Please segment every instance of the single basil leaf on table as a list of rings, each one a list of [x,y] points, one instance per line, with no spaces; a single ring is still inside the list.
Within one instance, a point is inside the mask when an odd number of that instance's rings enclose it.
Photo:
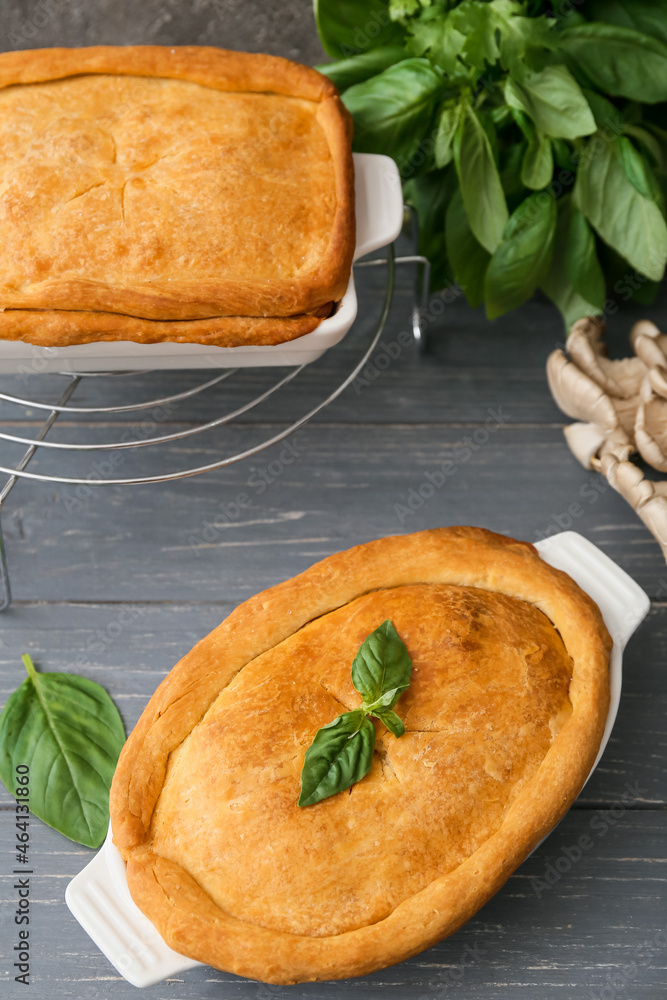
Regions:
[[[664,0],[587,0],[585,11],[589,21],[598,22],[603,22],[623,27],[632,28],[650,37],[657,38],[667,43],[667,7]]]
[[[356,689],[361,695],[368,710],[373,710],[374,706],[385,708],[393,708],[402,693],[410,684],[412,668],[412,662],[405,645],[390,620],[385,620],[362,643],[354,659],[351,671],[352,681]]]
[[[371,768],[375,741],[375,729],[369,718],[360,709],[341,715],[330,723],[319,729],[312,743],[306,752],[301,777],[301,793],[297,804],[302,807],[312,805],[349,787],[364,777]]]
[[[374,712],[374,715],[399,739],[405,732],[405,727],[399,716],[392,709],[383,709]]]
[[[460,192],[458,189],[451,199],[446,213],[445,226],[445,237],[448,258],[452,266],[456,280],[461,287],[470,306],[477,307],[484,301],[484,278],[491,256],[477,240],[472,232]]]
[[[598,258],[594,234],[584,216],[576,207],[571,206],[570,223],[565,261],[567,275],[576,292],[585,300],[595,306],[597,312],[602,312],[605,299],[605,280],[603,271]]]
[[[37,673],[29,657],[24,655],[23,660],[29,676],[9,698],[0,716],[0,778],[10,792],[14,795],[16,767],[22,764],[29,766],[29,806],[32,813],[68,838],[89,847],[99,847],[106,835],[109,822],[108,798],[111,782],[119,754],[125,740],[124,726],[113,701],[100,685],[81,676],[65,673]]]
[[[626,172],[620,143],[616,137],[612,142],[607,139],[585,151],[581,159],[573,194],[574,202],[603,240],[623,257],[640,273],[653,280],[661,280],[667,260],[667,226],[657,202],[641,194]]]
[[[561,48],[580,78],[591,83],[600,90],[613,96],[620,96],[650,104],[667,100],[667,44],[658,38],[650,37],[633,29],[598,23],[586,23],[569,28],[559,34]]]
[[[558,214],[551,265],[541,284],[541,288],[561,312],[568,332],[575,321],[583,317],[597,315],[600,311],[600,307],[588,302],[577,292],[568,275],[567,259],[570,252],[570,226],[573,208],[571,195],[566,195],[557,201]]]
[[[547,67],[538,73],[525,70],[518,81],[508,76],[505,87],[505,98],[510,107],[524,111],[541,131],[549,136],[570,139],[593,133],[596,127],[593,115],[580,86],[565,66],[554,65]]]
[[[342,99],[354,119],[354,131],[353,146],[356,151],[381,153],[391,156],[398,164],[404,177],[414,172],[413,160],[419,152],[433,122],[435,109],[443,87],[443,75],[425,59],[410,58],[398,63],[376,76],[346,90]]]
[[[406,58],[406,50],[400,46],[383,46],[331,63],[319,65],[314,67],[331,80],[341,93],[351,86],[364,81]]]
[[[491,144],[484,127],[475,111],[467,107],[463,112],[454,143],[454,158],[463,200],[472,231],[480,244],[490,253],[494,252],[501,240],[509,215]]]
[[[555,199],[544,191],[531,195],[522,202],[509,219],[500,245],[490,261],[485,278],[485,294],[487,317],[493,319],[518,306],[527,300],[541,283],[550,266],[557,215]]]
[[[314,11],[317,28],[322,45],[327,54],[335,58],[348,57],[372,48],[403,43],[405,34],[401,27],[391,21],[387,0],[314,0]]]

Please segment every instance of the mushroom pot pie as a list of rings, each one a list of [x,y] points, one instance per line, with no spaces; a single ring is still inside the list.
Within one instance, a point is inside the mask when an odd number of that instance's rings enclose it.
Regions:
[[[479,529],[459,527],[386,538],[328,557],[305,572],[246,601],[178,663],[156,691],[121,754],[110,795],[113,839],[126,861],[131,896],[173,949],[220,969],[277,984],[358,976],[407,958],[460,928],[496,891],[565,812],[581,788],[595,760],[607,716],[610,639],[596,604],[565,574],[542,561],[533,546]],[[376,747],[370,773],[350,789],[304,809],[297,806],[304,754],[318,729],[361,701],[350,680],[350,665],[361,642],[385,619],[391,619],[413,660],[412,683],[397,706],[407,732],[398,740],[376,720]]]
[[[332,310],[347,288],[355,240],[354,189],[350,118],[331,82],[314,70],[281,58],[200,47],[171,48],[141,46],[19,51],[0,54],[0,338],[48,346],[64,346],[94,341],[183,342],[222,346],[279,344],[312,331]]]

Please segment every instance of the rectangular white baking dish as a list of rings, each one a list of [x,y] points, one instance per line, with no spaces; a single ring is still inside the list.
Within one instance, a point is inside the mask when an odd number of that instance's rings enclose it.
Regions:
[[[315,361],[330,347],[338,343],[350,328],[357,314],[357,301],[354,278],[351,274],[346,292],[335,313],[321,323],[315,331],[282,345],[226,348],[189,344],[162,344],[145,345],[128,342],[98,343],[60,348],[44,348],[17,341],[0,341],[0,374],[18,373],[110,371],[199,368],[229,368],[267,366],[297,366]],[[355,260],[394,241],[401,231],[403,220],[403,201],[400,177],[395,162],[388,156],[356,153],[354,157],[356,214],[356,237]]]
[[[110,831],[104,845],[95,857],[68,885],[65,898],[71,912],[116,969],[133,985],[145,988],[200,964],[179,954],[168,947],[150,922],[135,905],[128,890],[124,862],[112,842]],[[598,604],[614,642],[610,663],[611,679],[611,700],[605,731],[592,774],[608,742],[619,705],[622,676],[622,654],[627,641],[647,614],[650,604],[649,598],[635,582],[597,547],[577,533],[563,532],[536,544],[542,558],[552,565],[567,572]]]

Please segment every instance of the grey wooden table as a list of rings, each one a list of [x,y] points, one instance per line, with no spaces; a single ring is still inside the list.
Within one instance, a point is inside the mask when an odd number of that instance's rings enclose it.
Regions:
[[[295,438],[296,461],[280,468],[280,447],[226,470],[161,486],[84,490],[21,481],[3,517],[15,597],[13,607],[0,618],[0,704],[23,678],[20,654],[28,651],[43,670],[76,670],[106,685],[132,728],[153,689],[179,657],[247,595],[298,572],[320,557],[373,537],[439,525],[472,523],[533,541],[559,526],[577,529],[620,563],[652,596],[652,612],[627,649],[623,698],[614,734],[598,770],[566,818],[489,904],[456,935],[410,961],[360,980],[277,989],[201,968],[146,991],[152,1000],[210,998],[350,998],[458,996],[487,1000],[655,999],[666,994],[667,972],[665,713],[667,698],[663,667],[667,650],[667,569],[653,539],[619,497],[573,460],[562,439],[562,417],[549,396],[543,371],[546,354],[564,339],[559,316],[540,300],[491,325],[458,298],[428,324],[432,353],[423,360],[408,346],[386,368],[384,360]],[[307,0],[284,5],[201,0],[186,12],[175,0],[142,5],[55,1],[48,24],[39,27],[32,2],[3,4],[5,47],[101,41],[198,42],[272,50],[313,62],[319,57]],[[32,997],[122,1000],[136,995],[95,948],[64,905],[64,887],[93,855],[35,821],[32,826]],[[246,446],[308,408],[350,368],[377,313],[382,278],[365,272],[360,319],[347,341],[320,362],[297,387],[227,431],[175,445],[164,459],[147,450],[126,459],[122,474],[201,464],[228,447]],[[0,975],[9,996],[23,996],[24,987],[14,982],[13,811],[5,791],[0,794]],[[164,429],[185,428],[256,392],[266,376],[249,371],[230,387],[208,392],[161,423]],[[83,387],[78,402],[173,392],[197,381],[198,375],[165,374]],[[61,441],[140,431],[136,415],[82,427],[65,420],[56,432]],[[384,344],[393,344],[410,323],[411,275],[401,272]],[[422,506],[406,515],[410,495],[447,457],[457,460],[458,472]],[[612,351],[621,353],[631,321],[648,313],[621,303],[609,322]],[[19,384],[5,377],[0,384],[53,401],[59,389],[58,378],[33,376]],[[0,413],[3,427],[30,434],[40,416],[5,405]],[[56,454],[45,454],[34,467],[55,475],[64,470]],[[224,514],[244,491],[251,501],[236,518]],[[649,313],[667,329],[667,295]],[[484,443],[464,444],[488,420],[493,428]],[[578,858],[573,846],[586,833],[593,845]]]

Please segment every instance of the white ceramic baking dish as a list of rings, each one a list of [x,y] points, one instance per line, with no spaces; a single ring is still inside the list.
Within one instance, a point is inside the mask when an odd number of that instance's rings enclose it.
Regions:
[[[312,362],[341,340],[352,325],[357,313],[357,301],[354,278],[351,274],[347,290],[334,315],[321,322],[316,331],[281,345],[226,348],[189,344],[161,344],[144,345],[127,342],[98,343],[60,348],[44,348],[16,341],[0,341],[0,373],[73,372],[199,368],[229,368],[267,366],[296,366]],[[356,228],[355,260],[394,241],[401,231],[403,220],[402,188],[397,166],[391,158],[381,155],[356,153],[354,157],[355,172]]]
[[[152,924],[135,905],[129,893],[123,860],[113,845],[110,832],[98,855],[68,884],[65,899],[72,913],[116,969],[134,986],[143,987],[177,975],[200,964],[175,952],[166,945]],[[614,641],[610,664],[611,676],[611,700],[605,732],[592,774],[608,742],[618,709],[622,677],[622,654],[627,641],[648,612],[650,601],[642,589],[597,547],[577,533],[563,532],[536,544],[542,558],[552,565],[567,572],[598,604]]]

